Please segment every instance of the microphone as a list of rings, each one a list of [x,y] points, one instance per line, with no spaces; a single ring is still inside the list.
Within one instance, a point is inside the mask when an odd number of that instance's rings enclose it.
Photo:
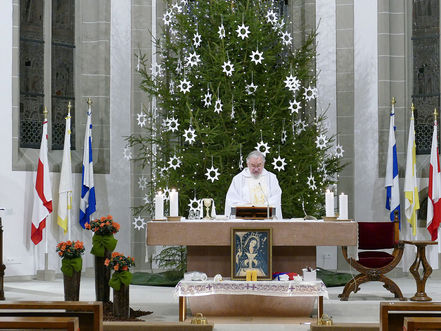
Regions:
[[[266,195],[264,191],[260,182],[260,180],[258,184],[262,192],[267,205],[267,216],[268,220],[270,218],[269,213],[270,215],[269,210],[269,200],[268,200]]]

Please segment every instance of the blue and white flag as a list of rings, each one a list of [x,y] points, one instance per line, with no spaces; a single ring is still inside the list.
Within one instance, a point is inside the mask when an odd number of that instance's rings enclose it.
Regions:
[[[79,221],[81,226],[84,228],[86,223],[89,223],[90,217],[96,210],[95,187],[94,189],[93,170],[92,145],[92,132],[91,109],[91,102],[88,102],[89,104],[87,120],[84,143],[83,159],[82,172],[82,184],[80,206],[80,216]]]
[[[400,220],[400,210],[399,183],[398,170],[397,151],[396,146],[394,118],[395,117],[394,110],[394,100],[392,103],[392,109],[390,115],[390,122],[389,139],[387,159],[386,173],[385,177],[386,197],[386,208],[390,213],[390,220],[394,221],[395,217],[394,212],[398,210],[398,220]]]

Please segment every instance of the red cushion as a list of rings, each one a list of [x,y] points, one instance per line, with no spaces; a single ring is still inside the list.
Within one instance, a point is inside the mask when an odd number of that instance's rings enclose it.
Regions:
[[[369,268],[379,268],[388,265],[394,258],[394,256],[388,253],[380,251],[366,251],[362,252],[359,252],[359,258],[358,262],[362,265]]]
[[[361,249],[386,249],[394,247],[394,222],[359,222],[358,225],[359,239],[359,243],[358,247]]]

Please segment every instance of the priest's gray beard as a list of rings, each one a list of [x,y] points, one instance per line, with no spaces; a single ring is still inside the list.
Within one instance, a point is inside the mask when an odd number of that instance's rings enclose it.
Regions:
[[[256,180],[260,178],[261,176],[261,174],[255,175],[251,173],[252,178]]]

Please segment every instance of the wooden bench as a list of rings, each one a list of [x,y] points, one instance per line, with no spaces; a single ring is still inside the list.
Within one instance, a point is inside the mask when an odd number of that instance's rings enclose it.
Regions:
[[[403,330],[405,331],[428,330],[441,330],[441,317],[405,317],[404,320],[404,325]]]
[[[405,317],[441,317],[441,302],[380,302],[380,331],[389,331],[402,330],[403,328]]]
[[[103,331],[103,307],[102,302],[86,301],[0,301],[0,316],[11,317],[78,317],[81,331]]]
[[[12,317],[0,316],[0,329],[61,329],[69,331],[79,331],[79,322],[78,317],[44,317],[40,316],[30,317]]]

